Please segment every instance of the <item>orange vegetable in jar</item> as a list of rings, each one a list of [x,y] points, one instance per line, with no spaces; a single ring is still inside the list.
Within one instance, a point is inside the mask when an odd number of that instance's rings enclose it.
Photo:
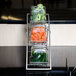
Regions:
[[[38,43],[46,41],[46,32],[44,27],[37,26],[39,27],[33,27],[31,31],[31,39],[30,37],[31,41],[32,42],[37,42]]]

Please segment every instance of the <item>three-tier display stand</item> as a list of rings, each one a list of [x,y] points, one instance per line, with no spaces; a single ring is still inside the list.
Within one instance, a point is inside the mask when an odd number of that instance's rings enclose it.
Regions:
[[[35,23],[32,21],[31,23],[30,17],[30,13],[27,13],[27,26],[26,39],[26,70],[51,70],[51,47],[50,49],[51,45],[50,42],[51,44],[51,36],[50,25],[50,21],[49,14],[46,14],[46,21],[44,22],[39,22]],[[46,36],[47,40],[43,43],[40,43],[40,44],[36,46],[39,47],[43,48],[41,47],[45,48],[46,46],[47,52],[46,50],[47,55],[46,59],[47,57],[46,62],[31,62],[31,52],[32,50],[31,49],[32,45],[36,45],[36,43],[31,43],[30,40],[30,30],[31,30],[33,26],[37,25],[35,26],[39,25],[44,26],[46,31],[47,36],[46,34],[47,38]]]

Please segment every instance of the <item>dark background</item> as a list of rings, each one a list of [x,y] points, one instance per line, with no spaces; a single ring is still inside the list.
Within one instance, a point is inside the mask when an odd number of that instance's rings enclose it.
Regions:
[[[26,13],[30,12],[30,7],[34,5],[37,5],[39,3],[43,3],[46,7],[47,13],[51,14],[50,15],[51,20],[75,20],[76,18],[76,0],[0,0],[0,22],[2,23],[6,22],[7,23],[9,21],[23,21],[22,24],[23,22],[26,23]],[[16,19],[12,19],[8,16],[10,16],[21,19],[21,20]],[[4,16],[5,16],[5,18],[1,17]]]

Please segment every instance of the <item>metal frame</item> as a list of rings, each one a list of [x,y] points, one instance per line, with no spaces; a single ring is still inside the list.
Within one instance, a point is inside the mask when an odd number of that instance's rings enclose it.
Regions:
[[[29,23],[29,17],[30,13],[27,13],[27,26],[26,39],[26,70],[51,70],[51,55],[48,57],[50,57],[49,62],[50,60],[49,65],[50,68],[46,67],[47,68],[28,68],[28,65],[31,65],[29,64],[28,63],[28,52],[29,40],[28,41],[29,37],[28,35],[29,33],[29,25],[30,21]],[[49,52],[47,53],[51,53],[51,51],[50,47],[52,46],[50,46],[51,44],[50,45],[51,41],[50,37],[51,39],[50,32],[51,34],[50,27],[50,19],[49,14],[46,14],[48,20],[45,22],[48,23],[48,28],[47,29],[49,33],[48,32],[49,36],[49,42],[48,46],[49,44],[48,49]]]

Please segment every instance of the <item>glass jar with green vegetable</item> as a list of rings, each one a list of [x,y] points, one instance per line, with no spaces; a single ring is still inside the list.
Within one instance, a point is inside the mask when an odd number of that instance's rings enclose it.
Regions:
[[[46,18],[46,15],[45,6],[42,5],[44,4],[39,4],[36,6],[32,6],[31,9],[31,17],[30,18],[32,22],[45,22]]]
[[[46,62],[47,60],[47,49],[45,48],[38,48],[32,47],[32,51],[31,56],[32,54],[31,61],[32,62]]]

